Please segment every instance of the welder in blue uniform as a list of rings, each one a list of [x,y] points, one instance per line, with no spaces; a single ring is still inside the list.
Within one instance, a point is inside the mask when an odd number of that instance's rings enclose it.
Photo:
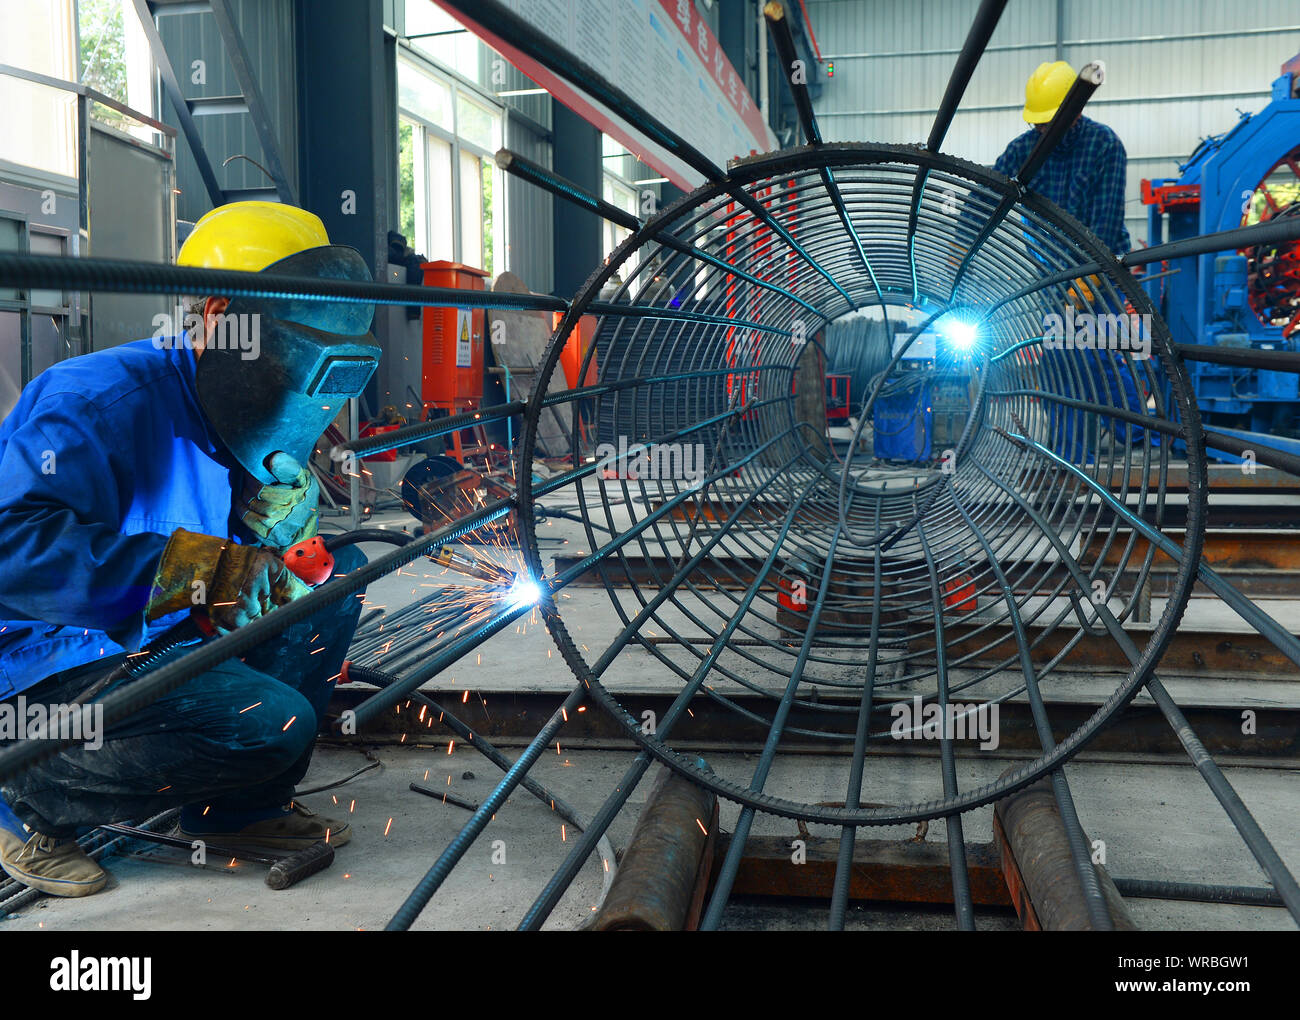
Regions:
[[[112,347],[54,365],[27,385],[0,434],[0,698],[12,705],[66,706],[146,642],[195,611],[224,634],[308,592],[280,558],[286,548],[316,533],[318,488],[307,465],[312,447],[347,398],[358,394],[377,364],[378,348],[369,334],[374,305],[288,299],[207,297],[190,329]],[[299,848],[326,838],[337,847],[350,839],[348,822],[316,814],[293,800],[294,787],[307,770],[318,728],[360,612],[360,595],[327,608],[249,653],[194,678],[101,734],[102,745],[79,744],[0,781],[0,865],[16,880],[54,895],[83,896],[101,889],[108,877],[74,840],[87,825],[138,819],[179,806],[182,835],[240,846]],[[369,281],[366,264],[354,249],[331,245],[321,220],[306,211],[274,203],[240,202],[215,209],[198,222],[177,256],[181,265]],[[365,560],[354,548],[338,552],[335,571],[347,572]]]

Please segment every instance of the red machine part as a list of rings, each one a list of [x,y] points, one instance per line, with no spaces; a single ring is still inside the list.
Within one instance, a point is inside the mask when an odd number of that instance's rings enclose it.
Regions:
[[[1165,213],[1171,208],[1197,205],[1200,201],[1200,186],[1196,184],[1180,185],[1176,184],[1156,185],[1149,179],[1141,179],[1141,199],[1144,205],[1156,205],[1160,213]]]
[[[1248,261],[1248,299],[1252,309],[1262,322],[1281,325],[1284,338],[1290,338],[1300,332],[1300,242],[1276,242],[1242,250]],[[1242,225],[1300,215],[1300,146],[1297,146],[1274,164],[1256,187]]]
[[[825,377],[827,384],[827,406],[826,417],[828,421],[835,420],[848,420],[850,416],[849,410],[851,381],[851,376],[846,374],[827,373]]]
[[[366,425],[360,431],[360,438],[364,439],[376,435],[393,431],[402,426],[396,425]],[[369,455],[363,457],[363,461],[395,462],[397,458],[397,450],[393,449]]]
[[[484,309],[460,309],[453,307],[425,307],[423,314],[422,373],[422,399],[426,408],[434,407],[454,413],[479,407],[483,398],[485,313]],[[436,261],[422,264],[425,286],[447,287],[479,291],[486,289],[486,271],[454,262]]]
[[[793,581],[782,577],[778,581],[778,602],[781,607],[792,612],[807,612],[809,608],[809,596],[805,581]]]
[[[962,613],[974,612],[977,608],[976,587],[972,576],[968,573],[964,573],[958,576],[944,580],[942,584],[945,608],[953,612]]]
[[[583,360],[595,339],[597,320],[593,315],[582,315],[577,325],[569,334],[560,358],[568,386],[572,388],[595,385],[597,378],[596,356],[594,354],[580,383],[579,378]],[[558,328],[564,313],[555,311],[553,321],[553,330]]]
[[[334,569],[334,558],[326,547],[322,538],[316,536],[291,546],[285,553],[283,558],[287,568],[306,584],[314,587],[328,580]]]

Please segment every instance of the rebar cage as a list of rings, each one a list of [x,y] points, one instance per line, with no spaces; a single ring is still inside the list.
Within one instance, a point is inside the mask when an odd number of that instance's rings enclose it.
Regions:
[[[1300,477],[1300,458],[1202,426],[1182,363],[1197,360],[1300,372],[1299,354],[1175,344],[1129,269],[1171,259],[1300,239],[1300,219],[1290,217],[1114,256],[1078,222],[1030,190],[1035,175],[1104,78],[1100,64],[1086,65],[1030,155],[1011,178],[940,153],[946,132],[1007,0],[981,0],[925,145],[822,144],[805,81],[787,78],[807,145],[717,167],[636,102],[496,0],[447,0],[462,16],[576,86],[703,178],[703,185],[645,223],[504,149],[497,161],[518,176],[634,231],[571,302],[543,295],[480,292],[0,253],[0,279],[6,286],[163,294],[196,293],[562,312],[529,397],[340,444],[338,458],[400,448],[479,423],[524,416],[516,493],[475,501],[461,516],[102,697],[103,725],[112,727],[162,695],[405,565],[516,514],[523,555],[553,639],[578,680],[513,762],[443,707],[437,717],[505,773],[397,909],[388,927],[408,929],[513,792],[522,785],[582,831],[519,925],[540,928],[593,852],[613,866],[606,833],[655,759],[741,806],[701,927],[719,926],[757,810],[841,826],[828,926],[843,928],[857,827],[944,817],[956,924],[975,927],[962,820],[965,813],[1047,774],[1092,928],[1114,927],[1062,766],[1141,689],[1146,690],[1271,884],[1251,901],[1275,898],[1300,920],[1300,885],[1154,671],[1198,582],[1294,663],[1300,663],[1298,638],[1203,560],[1208,445]],[[911,782],[892,788],[868,770],[868,745],[898,735],[880,724],[885,699],[968,712],[1024,695],[1040,753],[979,789],[958,788],[954,734],[940,725],[938,769],[920,757]],[[927,339],[967,376],[967,411],[938,460],[904,466],[868,463],[858,442],[877,404],[914,391],[907,353]],[[608,709],[639,752],[591,819],[580,816],[528,773],[589,698]],[[826,440],[818,407],[823,329],[865,308],[885,322],[887,343],[843,456]],[[360,726],[420,695],[421,686],[534,610],[503,588],[460,624],[410,652],[400,676],[357,670],[373,687],[349,719]],[[672,746],[674,727],[703,698],[759,725],[765,743],[746,786]],[[1114,688],[1091,716],[1058,741],[1046,696],[1071,652],[1103,649],[1120,665]],[[843,802],[810,804],[795,797],[773,762],[801,736],[843,747]],[[621,624],[605,647],[591,653],[571,635],[557,595],[595,571]],[[614,664],[630,644],[644,648],[677,692],[653,728],[628,711]],[[589,548],[554,566],[539,551],[538,523],[558,501],[575,506]],[[1121,346],[1073,344],[1055,317],[1125,320],[1132,330]],[[0,750],[0,778],[58,751],[67,741],[29,739]],[[779,3],[764,8],[781,66],[793,67],[794,42]],[[1147,585],[1156,556],[1172,564],[1159,617],[1150,622]],[[586,316],[595,330],[571,378],[556,368]],[[553,457],[547,478],[530,471],[540,453]]]
[[[651,734],[618,702],[618,683],[603,679],[609,656],[589,662],[554,610],[547,625],[576,674],[648,752],[733,800],[765,811],[829,823],[884,824],[948,814],[989,802],[1059,766],[1134,695],[1158,660],[1190,597],[1204,524],[1204,452],[1185,372],[1173,361],[1168,331],[1130,275],[1069,215],[990,170],[913,147],[835,144],[774,153],[733,164],[727,183],[705,186],[669,207],[624,242],[589,280],[556,330],[540,371],[548,398],[529,407],[520,461],[560,444],[576,464],[594,464],[598,487],[576,472],[572,487],[592,549],[609,548],[595,563],[625,628],[616,644],[636,642],[682,682],[683,699],[702,694],[780,733],[791,708],[825,721],[788,731],[852,744],[855,718],[874,695],[907,692],[946,707],[954,694],[1002,702],[1044,682],[1084,635],[1105,630],[1096,610],[1101,601],[1121,625],[1135,616],[1156,548],[1115,514],[1098,486],[1159,527],[1164,512],[1170,443],[1157,429],[1189,435],[1185,546],[1176,582],[1156,625],[1132,633],[1141,650],[1112,695],[1069,738],[997,782],[962,794],[936,783],[929,799],[905,804],[897,791],[872,791],[892,808],[827,808],[732,784],[671,749],[663,722]],[[818,358],[817,333],[835,317],[884,302],[886,315],[920,314],[866,401],[864,421],[882,390],[904,375],[903,355],[924,329],[957,315],[978,331],[971,350],[936,349],[937,360],[965,360],[976,390],[960,438],[935,470],[867,468],[854,450],[840,459],[795,404],[801,360]],[[1137,343],[1128,351],[1055,350],[1043,324],[1069,307],[1071,316],[1124,313],[1150,325],[1142,340],[1170,369],[1160,379]],[[605,307],[573,391],[557,367],[574,327],[594,302]],[[529,480],[521,476],[521,516],[531,568],[542,577]],[[987,681],[1021,669],[1019,685],[987,695]],[[551,407],[580,405],[561,432]],[[986,237],[979,236],[1005,201],[1015,202]],[[1092,263],[1110,263],[1085,280],[1069,274]],[[923,185],[911,239],[909,225],[918,178]],[[1143,383],[1140,401],[1122,384]]]

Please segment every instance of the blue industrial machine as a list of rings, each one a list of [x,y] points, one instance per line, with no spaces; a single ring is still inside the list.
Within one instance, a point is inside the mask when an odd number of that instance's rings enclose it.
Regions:
[[[1155,245],[1286,216],[1300,216],[1300,54],[1282,66],[1282,75],[1273,82],[1271,102],[1256,114],[1245,113],[1230,131],[1203,141],[1173,179],[1143,180],[1142,199],[1149,207],[1149,244]],[[1300,342],[1300,245],[1291,242],[1173,260],[1153,272],[1144,286],[1168,322],[1175,342],[1271,350],[1296,350]],[[1300,375],[1189,360],[1187,367],[1207,424],[1268,446],[1300,454]],[[1219,459],[1240,460],[1224,453]]]

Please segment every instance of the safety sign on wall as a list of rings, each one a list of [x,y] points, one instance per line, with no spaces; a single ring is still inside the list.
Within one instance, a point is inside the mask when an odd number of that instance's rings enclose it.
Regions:
[[[458,309],[457,316],[457,328],[456,367],[472,367],[471,316],[471,311],[466,309]]]

